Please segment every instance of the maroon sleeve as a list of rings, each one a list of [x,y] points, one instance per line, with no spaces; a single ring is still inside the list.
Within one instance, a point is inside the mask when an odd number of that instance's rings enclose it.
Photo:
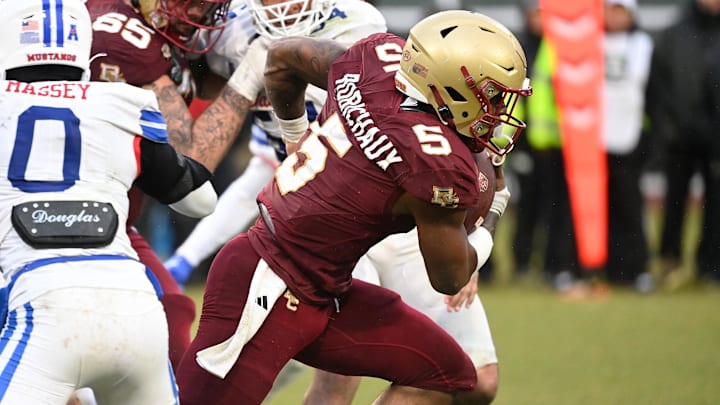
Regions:
[[[479,170],[479,181],[480,193],[478,203],[473,207],[468,210],[465,225],[469,233],[482,223],[482,219],[488,214],[495,192],[495,173],[494,168],[489,157],[484,151],[475,155],[475,160]]]
[[[447,208],[469,209],[477,205],[480,190],[477,167],[471,153],[456,134],[436,122],[433,126],[423,126],[422,123],[427,113],[399,114],[396,118],[411,118],[406,122],[397,125],[405,125],[408,129],[402,130],[398,127],[394,132],[390,126],[385,128],[387,136],[398,135],[398,141],[393,143],[399,147],[404,163],[391,168],[387,171],[406,192],[423,201]],[[412,115],[421,115],[413,119]]]
[[[163,75],[167,75],[172,64],[172,52],[170,47],[164,39],[153,31],[145,22],[142,16],[122,0],[90,0],[86,3],[93,22],[93,42],[91,54],[96,56],[91,65],[91,79],[95,81],[122,81],[139,87],[153,82]]]

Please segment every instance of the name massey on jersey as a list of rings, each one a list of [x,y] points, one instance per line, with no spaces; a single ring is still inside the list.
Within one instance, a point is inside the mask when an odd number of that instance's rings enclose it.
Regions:
[[[12,81],[8,81],[5,92],[44,96],[54,98],[59,98],[74,99],[79,98],[83,100],[87,99],[87,91],[90,87],[90,83],[64,82],[58,82],[39,85],[37,84]]]
[[[380,131],[375,124],[366,108],[359,90],[355,84],[361,79],[359,74],[347,74],[335,81],[335,94],[341,114],[346,121],[364,154],[385,172],[391,164],[403,161],[392,142],[383,134],[377,136]]]

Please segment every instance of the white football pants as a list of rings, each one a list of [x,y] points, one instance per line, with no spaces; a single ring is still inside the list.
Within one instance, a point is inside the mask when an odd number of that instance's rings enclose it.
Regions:
[[[398,293],[407,304],[431,318],[455,339],[469,356],[477,368],[497,363],[498,359],[485,312],[479,297],[467,308],[463,307],[459,312],[448,312],[443,295],[432,288],[419,247],[416,229],[407,233],[391,235],[374,246],[359,261],[353,273],[353,277],[390,289]]]
[[[77,387],[91,387],[100,405],[152,405],[178,404],[177,389],[168,357],[168,337],[167,324],[163,307],[153,292],[106,288],[70,287],[50,291],[10,311],[0,336],[0,402],[4,405],[64,405]]]

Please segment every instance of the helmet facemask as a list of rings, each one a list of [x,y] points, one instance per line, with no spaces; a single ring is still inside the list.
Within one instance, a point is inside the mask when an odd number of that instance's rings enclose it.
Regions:
[[[204,54],[210,51],[217,41],[225,27],[228,8],[231,0],[133,0],[133,5],[140,10],[146,21],[161,35],[167,40],[182,51],[194,54]]]
[[[467,84],[482,106],[483,114],[468,126],[469,134],[487,149],[497,155],[504,155],[511,151],[519,135],[526,126],[524,122],[513,115],[515,108],[520,97],[526,97],[531,95],[532,91],[529,86],[529,81],[520,89],[511,89],[492,79],[486,79],[479,86],[470,74],[465,66],[461,66],[461,70]]]
[[[330,16],[336,0],[291,0],[267,6],[263,5],[262,0],[248,0],[248,6],[259,33],[268,39],[277,39],[289,36],[306,36],[321,26]]]

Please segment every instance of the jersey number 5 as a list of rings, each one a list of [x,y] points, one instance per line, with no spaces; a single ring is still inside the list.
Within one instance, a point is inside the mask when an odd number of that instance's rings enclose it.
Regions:
[[[329,153],[328,148],[318,137],[322,136],[330,147],[341,159],[348,151],[352,145],[337,114],[332,114],[321,127],[317,121],[310,124],[311,131],[295,154],[288,156],[275,172],[275,179],[279,190],[282,195],[296,191],[313,179],[324,170]],[[444,136],[440,127],[417,124],[411,128],[418,139],[424,153],[432,155],[449,155],[452,151],[450,143]],[[375,49],[376,56],[378,60],[385,63],[383,70],[388,73],[396,71],[400,68],[399,64],[402,54],[402,48],[399,44],[390,42],[378,45]],[[298,154],[303,154],[305,158],[301,165]]]

